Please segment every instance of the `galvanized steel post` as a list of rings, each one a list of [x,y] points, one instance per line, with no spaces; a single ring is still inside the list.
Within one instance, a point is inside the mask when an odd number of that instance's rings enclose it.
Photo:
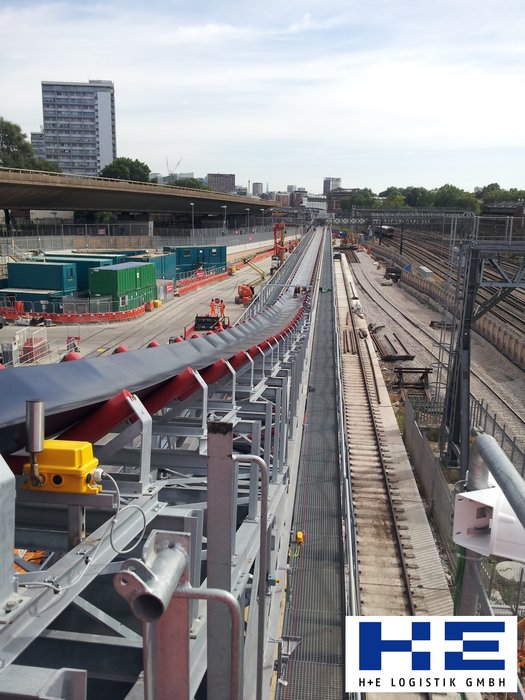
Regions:
[[[264,655],[265,629],[266,616],[265,613],[265,602],[267,583],[267,530],[268,508],[269,476],[268,468],[264,460],[260,457],[256,455],[233,455],[234,461],[249,461],[257,464],[261,474],[261,501],[260,524],[259,563],[258,604],[257,665],[256,694],[256,700],[262,700],[263,665]]]

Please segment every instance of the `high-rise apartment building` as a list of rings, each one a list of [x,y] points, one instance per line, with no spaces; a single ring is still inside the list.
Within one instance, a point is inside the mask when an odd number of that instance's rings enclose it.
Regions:
[[[259,196],[263,194],[263,183],[258,182],[254,182],[252,186],[252,192],[254,196]]]
[[[341,187],[341,178],[331,178],[327,177],[329,178],[324,178],[323,185],[323,195],[327,195],[331,190],[336,189]]]
[[[91,80],[87,83],[42,81],[43,131],[31,133],[31,142],[37,155],[57,164],[66,173],[95,176],[116,157],[115,103],[113,82],[102,80]]]
[[[209,187],[213,190],[218,192],[229,193],[233,192],[235,189],[235,174],[208,173],[207,178],[207,182]]]

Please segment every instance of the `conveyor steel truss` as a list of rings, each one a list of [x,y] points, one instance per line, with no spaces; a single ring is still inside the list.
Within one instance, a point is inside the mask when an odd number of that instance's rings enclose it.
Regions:
[[[271,674],[263,675],[263,653],[270,637],[277,637],[280,600],[275,584],[289,536],[289,481],[300,451],[300,410],[305,400],[311,338],[310,309],[316,290],[322,235],[316,234],[305,239],[264,291],[245,322],[227,331],[171,346],[45,367],[0,371],[0,389],[4,402],[0,419],[0,442],[6,462],[0,456],[0,698],[43,697],[83,700],[87,697],[192,699],[206,676],[208,700],[268,697]],[[101,467],[110,477],[99,494],[52,493],[21,489],[20,458],[10,453],[23,445],[23,404],[28,398],[46,401],[46,434],[92,442]],[[18,560],[25,571],[12,580],[13,547],[44,552],[41,564]],[[297,286],[308,290],[298,295]]]

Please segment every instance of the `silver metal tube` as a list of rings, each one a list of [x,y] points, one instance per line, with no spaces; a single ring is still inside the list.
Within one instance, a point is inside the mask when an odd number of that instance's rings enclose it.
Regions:
[[[34,486],[38,486],[42,484],[43,480],[39,473],[38,454],[44,450],[45,422],[44,402],[40,400],[30,400],[26,402],[26,419],[27,449],[30,454],[30,478]]]
[[[150,623],[156,621],[163,615],[169,604],[187,564],[187,555],[181,547],[162,550],[158,552],[151,566],[151,571],[154,576],[145,583],[143,592],[130,600],[130,606],[136,617],[144,622]]]
[[[247,461],[255,463],[259,466],[261,474],[261,499],[259,560],[258,611],[257,671],[256,682],[256,700],[262,700],[263,663],[264,655],[266,579],[267,560],[266,552],[267,513],[268,507],[269,477],[269,471],[266,463],[260,456],[248,454],[249,455],[233,455],[233,461]]]
[[[499,445],[493,436],[482,434],[475,439],[471,449],[474,454],[480,456],[505,496],[521,524],[525,527],[525,483]]]
[[[27,441],[27,451],[31,453],[36,453],[44,451],[45,423],[44,401],[37,400],[26,401],[26,419]]]
[[[206,588],[208,589],[180,588],[173,593],[175,598],[203,599],[204,600],[222,602],[230,609],[231,617],[231,700],[241,700],[240,696],[241,660],[241,634],[242,616],[240,607],[236,598],[230,592],[220,589]]]

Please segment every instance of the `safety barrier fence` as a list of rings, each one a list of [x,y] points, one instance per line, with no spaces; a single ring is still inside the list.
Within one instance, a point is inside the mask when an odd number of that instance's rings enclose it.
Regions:
[[[490,411],[488,402],[470,397],[470,421],[472,430],[481,430],[495,439],[513,464],[520,475],[525,478],[525,452],[523,442],[523,436],[514,436],[505,424],[501,425],[497,415]],[[429,404],[427,400],[413,394],[409,399],[416,413],[417,422],[422,429],[431,430],[436,436],[440,428],[443,409],[443,400],[438,400]]]

